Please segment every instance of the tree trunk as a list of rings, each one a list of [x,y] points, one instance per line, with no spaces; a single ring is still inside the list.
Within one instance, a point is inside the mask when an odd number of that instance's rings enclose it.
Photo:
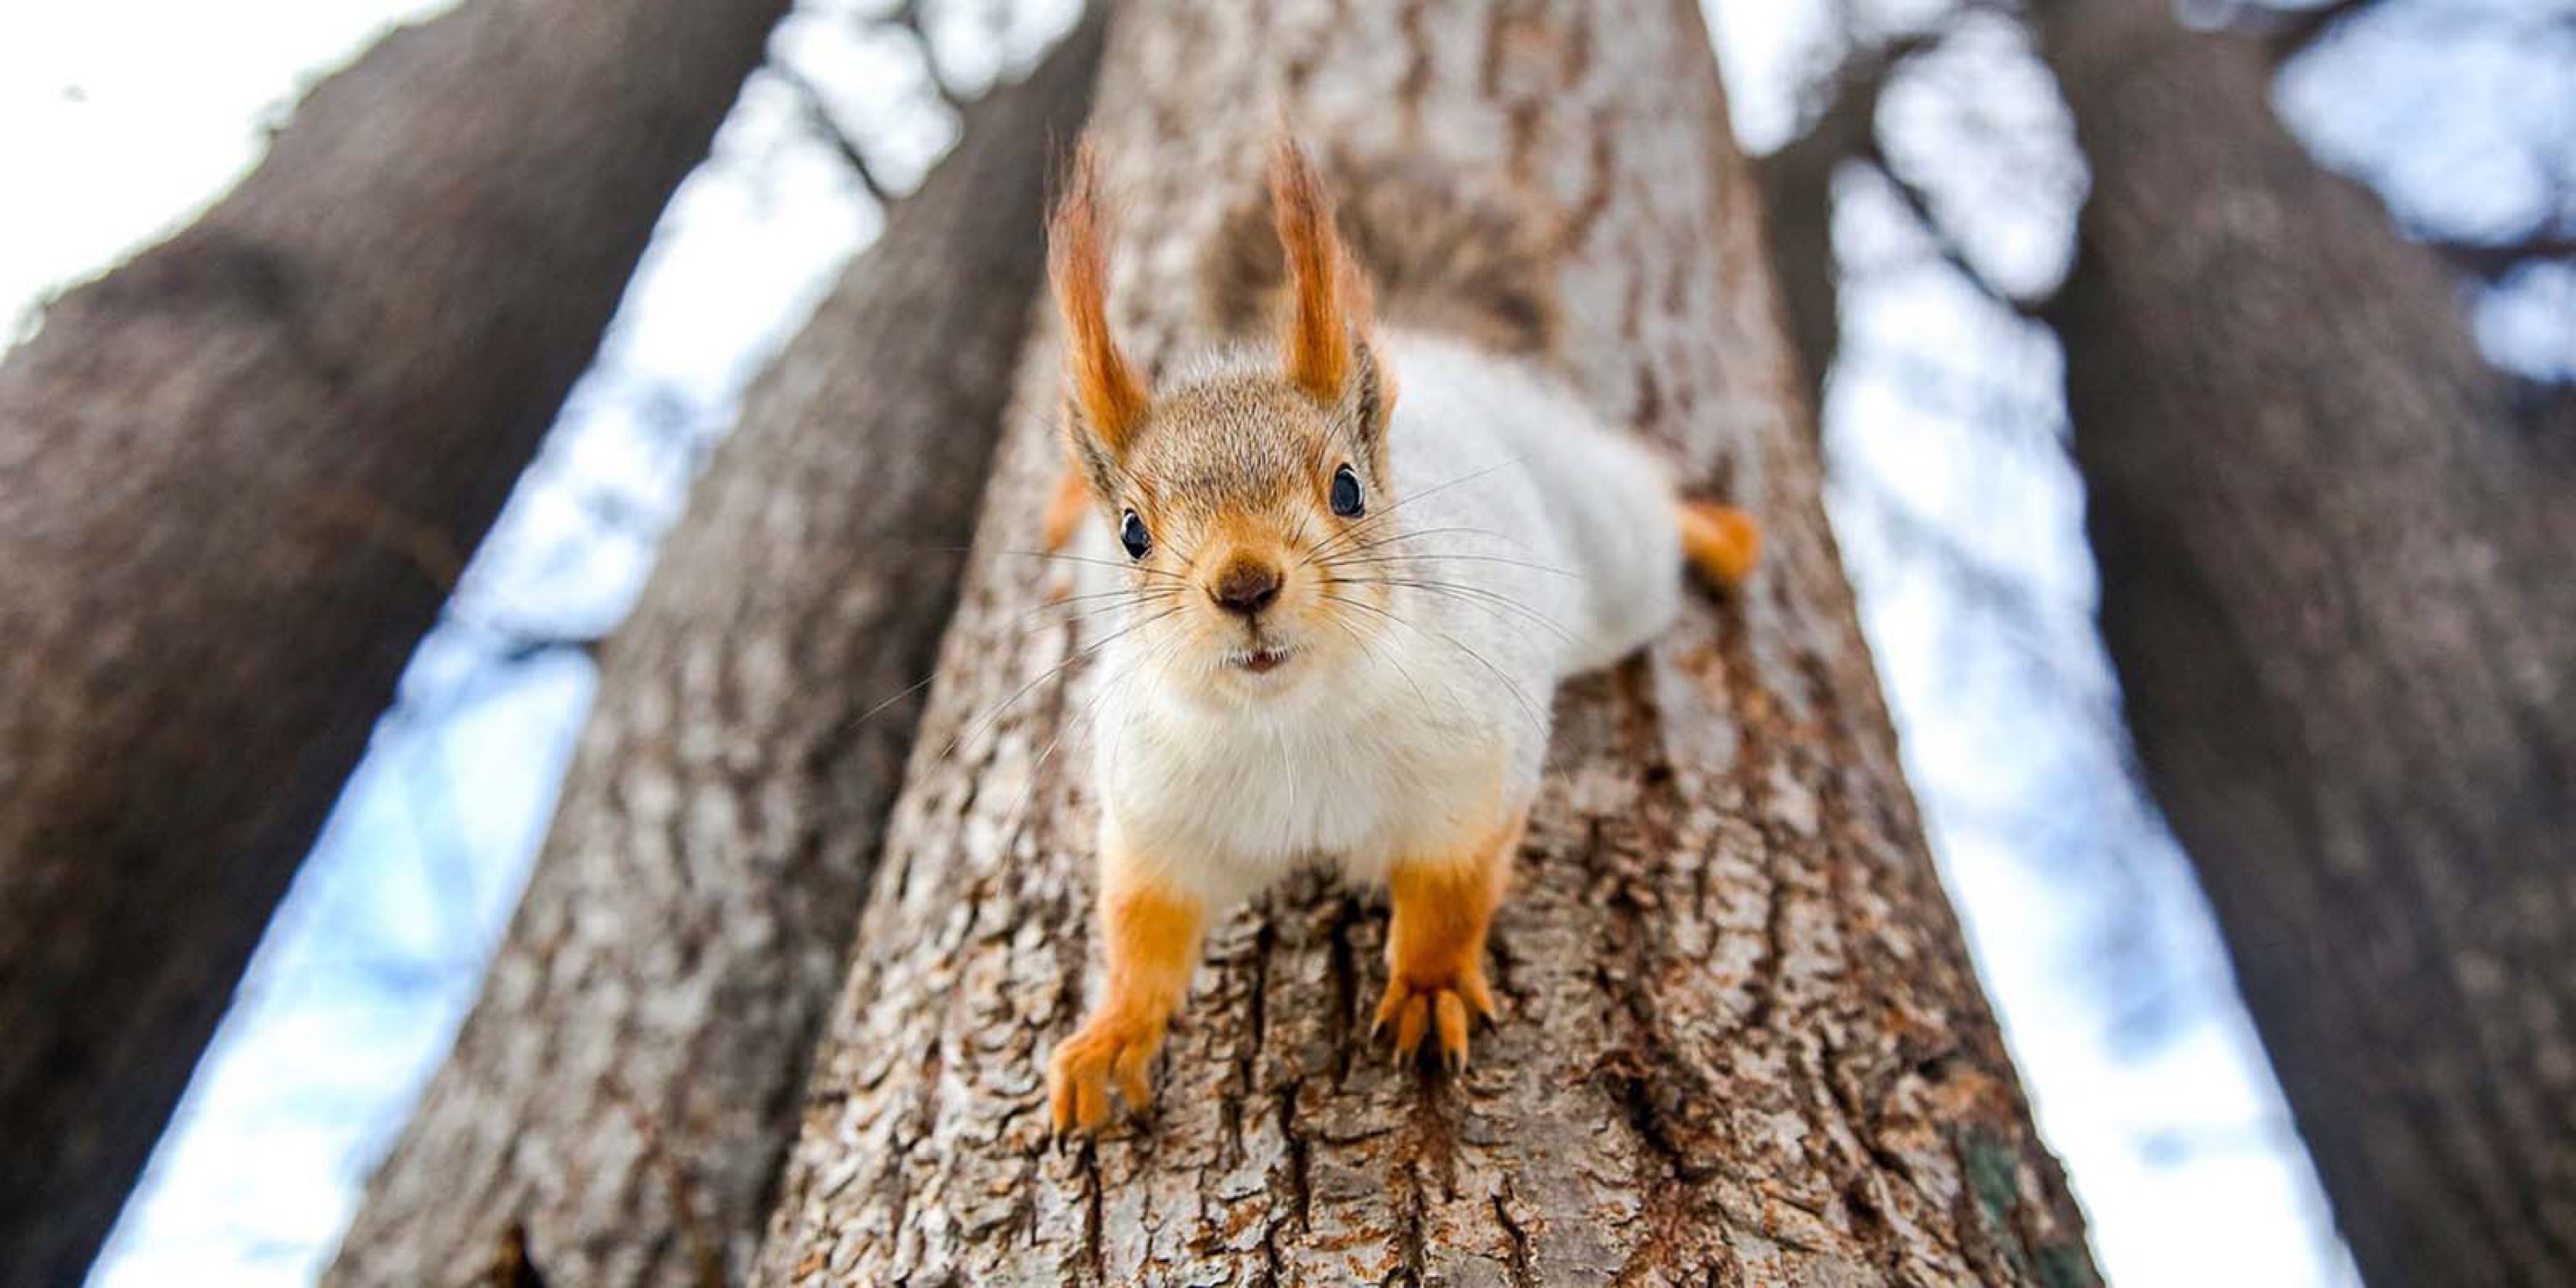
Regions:
[[[1587,398],[1678,450],[1691,478],[1763,515],[1773,553],[1740,603],[1696,605],[1649,653],[1562,695],[1557,753],[1493,945],[1505,1021],[1460,1080],[1390,1071],[1364,1038],[1384,920],[1362,895],[1301,881],[1219,924],[1163,1069],[1156,1121],[1079,1148],[1049,1150],[1042,1058],[1079,1018],[1090,954],[1092,810],[1078,728],[1089,685],[1046,681],[1085,644],[1075,627],[1022,628],[1048,576],[1010,552],[1032,548],[1063,451],[1053,436],[1054,348],[1033,345],[935,690],[754,1278],[760,1283],[1123,1283],[2092,1282],[2078,1216],[2038,1140],[1929,862],[1818,497],[1815,450],[1763,260],[1750,165],[1733,147],[1706,33],[1687,4],[1202,5],[1163,0],[1120,8],[1096,117],[1121,218],[1119,321],[1151,367],[1193,329],[1203,264],[1230,212],[1253,200],[1280,108],[1319,150],[1366,159],[1433,150],[1516,186],[1531,209],[1559,218],[1567,375]]]
[[[2043,45],[2071,105],[2094,178],[2078,269],[2055,310],[2103,594],[2103,630],[2122,679],[2145,773],[2209,892],[2250,1006],[2361,1270],[2384,1285],[2576,1283],[2576,672],[2576,524],[2568,441],[2516,428],[2502,381],[2480,358],[2431,256],[2398,240],[2369,196],[2313,166],[2268,108],[2269,68],[2252,43],[2184,34],[2161,0],[2065,0],[2042,8]]]
[[[1886,88],[1899,65],[1932,43],[1929,37],[1904,37],[1857,48],[1818,86],[1824,100],[1802,133],[1755,163],[1772,270],[1779,287],[1786,326],[1811,405],[1820,405],[1840,340],[1840,270],[1832,243],[1835,177],[1846,162],[1865,161],[1885,169],[1876,134],[1876,117]]]
[[[245,960],[456,573],[592,351],[670,190],[700,158],[784,1],[631,0],[575,6],[487,0],[393,36],[307,98],[256,173],[185,232],[47,309],[41,331],[0,366],[0,1034],[0,1284],[70,1283],[87,1266],[226,1004]]]
[[[1772,268],[1799,377],[1810,406],[1819,408],[1840,340],[1840,273],[1832,245],[1833,181],[1842,163],[1867,148],[1874,121],[1854,100],[1840,96],[1806,133],[1759,160],[1756,166]],[[1877,96],[1874,82],[1867,87],[1866,105],[1873,109]]]
[[[1040,217],[1050,141],[1077,133],[1100,46],[1095,18],[1026,81],[970,109],[959,149],[893,211],[887,228],[748,395],[740,424],[697,486],[632,620],[606,647],[600,696],[550,837],[478,1006],[404,1136],[378,1173],[327,1283],[457,1284],[490,1258],[506,1227],[524,1222],[529,1260],[562,1283],[700,1285],[742,1281],[797,1117],[795,1096],[839,974],[918,712],[917,688],[948,617],[1043,257],[1026,232]]]

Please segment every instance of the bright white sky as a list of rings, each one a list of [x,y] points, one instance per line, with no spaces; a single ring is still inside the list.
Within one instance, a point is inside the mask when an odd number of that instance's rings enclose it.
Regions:
[[[102,267],[138,244],[180,224],[245,171],[260,152],[262,127],[291,103],[296,88],[361,48],[390,23],[448,7],[452,0],[252,0],[202,4],[173,0],[80,0],[76,3],[26,3],[0,7],[0,174],[13,177],[0,244],[0,319],[17,319],[39,293]]]
[[[2091,585],[2074,483],[2053,448],[1998,452],[1986,414],[1997,398],[2036,408],[2045,433],[2057,377],[2053,347],[1931,270],[1878,275],[1846,300],[1853,362],[1829,400],[1836,510],[1950,881],[2051,1141],[2069,1164],[2105,1267],[2122,1284],[2326,1284],[2348,1277],[2187,876],[2169,850],[2105,877],[2152,969],[2174,974],[2164,1039],[2138,1050],[2103,1020],[2104,991],[2082,976],[2100,929],[2044,837],[2005,836],[1962,821],[2075,795],[2054,817],[2074,829],[2134,829],[2115,748],[2029,692],[2029,677],[1982,675],[1963,687],[1962,608],[1956,586],[1925,573],[1878,513],[1892,498],[2011,573],[2050,613],[2045,643],[2089,695],[2108,687],[2089,630]],[[590,689],[587,664],[568,658],[510,673],[469,704],[386,725],[262,952],[248,987],[93,1285],[284,1285],[304,1282],[330,1253],[362,1180],[470,1001],[482,954],[509,911]],[[875,213],[771,81],[755,80],[707,165],[677,197],[601,358],[478,561],[459,616],[424,645],[404,692],[446,699],[484,675],[492,645],[475,620],[613,622],[649,567],[652,534],[677,508],[692,445],[721,430],[745,375],[803,313],[833,267],[873,234]],[[444,8],[447,0],[88,0],[0,7],[0,211],[0,324],[186,219],[255,161],[263,125],[390,23]],[[818,84],[902,184],[948,139],[907,50],[807,11],[773,45]],[[1816,0],[1710,0],[1740,134],[1766,148],[1793,128],[1792,93],[1830,29]],[[2016,285],[2043,283],[2062,263],[2070,213],[2063,200],[1972,228],[1979,260]],[[2045,79],[2007,37],[1979,37],[1964,69],[1988,110],[2035,120],[2057,110]],[[1919,238],[1883,195],[1858,190],[1836,221],[1838,247],[1875,260],[1919,253]],[[1928,107],[1891,123],[1890,150],[1925,157],[1926,177],[1997,169]],[[980,82],[994,62],[968,31],[942,29],[955,77]],[[592,514],[602,494],[644,514],[641,530],[602,535]],[[1062,27],[1065,4],[1049,0],[1007,42]],[[1939,96],[1940,68],[1891,98]],[[1924,354],[1962,352],[1927,383]],[[2044,177],[2047,157],[2002,168]]]

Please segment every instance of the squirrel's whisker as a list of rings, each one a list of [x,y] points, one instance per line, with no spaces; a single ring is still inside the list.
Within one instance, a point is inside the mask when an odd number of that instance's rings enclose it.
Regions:
[[[1006,556],[1072,563],[1134,572],[1139,574],[1166,578],[1178,581],[1187,580],[1180,574],[1135,563],[1125,563],[1053,552],[1017,550],[1003,550],[996,553]]]
[[[940,757],[944,759],[972,740],[1010,708],[1038,686],[1062,674],[1075,664],[1088,658],[1109,644],[1144,627],[1181,611],[1177,607],[1160,610],[1070,654],[1063,660],[1030,680],[968,728],[957,735],[941,750]]]
[[[1355,600],[1348,600],[1352,605],[1373,613],[1427,638],[1435,638],[1457,649],[1483,666],[1499,680],[1539,728],[1546,729],[1546,720],[1531,701],[1525,690],[1505,672],[1481,654],[1446,633],[1417,625],[1380,607]]]
[[[1180,596],[1186,588],[1177,586],[1153,586],[1142,589],[1126,588],[1069,596],[1040,604],[1019,615],[1010,624],[1017,634],[1026,634],[1029,624],[1047,614],[1074,604],[1089,601],[1112,600],[1041,624],[1046,625],[1079,623],[1124,608],[1163,603]]]
[[[1384,549],[1401,543],[1437,535],[1462,534],[1486,537],[1506,545],[1526,549],[1527,545],[1505,534],[1482,528],[1463,525],[1451,525],[1430,528],[1409,530],[1379,537],[1343,548],[1332,553],[1334,558],[1342,558]],[[1444,557],[1443,552],[1424,552],[1425,557]]]
[[[1014,638],[1025,638],[1039,627],[1075,626],[1116,610],[1169,601],[1182,593],[1181,588],[1154,587],[1141,591],[1126,588],[1072,596],[1037,606],[1006,624]],[[912,695],[918,694],[949,673],[946,668],[935,668],[851,718],[842,726],[842,733],[859,728]],[[1113,598],[1120,602],[1092,608],[1049,622],[1031,623],[1040,615],[1075,602]]]
[[[1486,588],[1419,578],[1392,577],[1383,579],[1388,585],[1419,590],[1472,604],[1479,604],[1516,615],[1547,630],[1569,645],[1576,643],[1577,637],[1556,620],[1508,596]]]
[[[1383,644],[1383,637],[1373,631],[1365,637],[1343,617],[1336,615],[1329,619],[1366,652],[1374,644]],[[1429,706],[1430,700],[1410,671],[1390,650],[1383,653],[1385,659],[1396,668],[1418,700]],[[1328,590],[1320,596],[1329,601],[1362,607],[1370,607]]]
[[[1326,568],[1449,560],[1500,564],[1553,574],[1588,583],[1592,580],[1579,573],[1534,562],[1499,556],[1457,553],[1428,552],[1424,553],[1396,553],[1362,558],[1354,557],[1337,559],[1324,564]]]
[[[1164,603],[1179,596],[1179,591],[1166,593],[1151,600],[1134,599],[1092,607],[1079,613],[1058,619],[1056,624],[1071,626],[1081,626],[1124,611],[1153,604]]]
[[[906,698],[925,689],[940,677],[943,672],[935,668],[931,673],[911,683],[872,706],[847,722],[840,732],[845,735]]]
[[[1427,488],[1395,501],[1382,509],[1374,511],[1349,527],[1320,543],[1306,554],[1306,562],[1310,562],[1343,542],[1385,520],[1413,502],[1481,478],[1520,463],[1521,457],[1514,457],[1482,468],[1440,484]]]
[[[1344,583],[1369,584],[1422,590],[1428,593],[1443,594],[1463,602],[1510,610],[1551,631],[1568,644],[1577,643],[1576,637],[1555,621],[1506,596],[1483,588],[1436,581],[1380,576],[1342,577],[1333,579]]]
[[[1119,684],[1133,682],[1131,677],[1109,677],[1103,681],[1093,695],[1072,720],[1061,723],[1054,735],[1031,764],[1028,783],[1009,811],[1013,815],[1019,814],[1033,797],[1040,780],[1040,773],[1066,737],[1077,725],[1089,725],[1095,720],[1099,707]],[[1176,639],[1166,643],[1158,652],[1166,666],[1170,658],[1178,653],[1184,640]]]

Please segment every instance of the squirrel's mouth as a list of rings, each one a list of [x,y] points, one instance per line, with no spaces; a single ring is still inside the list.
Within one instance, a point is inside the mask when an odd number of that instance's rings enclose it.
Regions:
[[[1290,654],[1288,650],[1270,647],[1257,647],[1251,649],[1238,651],[1228,656],[1228,661],[1231,666],[1256,674],[1267,674],[1289,661]]]

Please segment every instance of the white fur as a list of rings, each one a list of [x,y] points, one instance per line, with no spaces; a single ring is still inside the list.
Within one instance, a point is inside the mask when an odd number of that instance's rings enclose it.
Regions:
[[[1351,880],[1380,881],[1395,859],[1435,860],[1463,837],[1487,834],[1534,794],[1546,752],[1550,699],[1561,678],[1613,662],[1659,633],[1677,613],[1682,569],[1671,482],[1649,451],[1525,368],[1440,338],[1396,332],[1386,342],[1398,392],[1390,434],[1392,496],[1374,498],[1372,536],[1411,532],[1396,549],[1426,560],[1397,566],[1405,579],[1463,585],[1465,593],[1394,587],[1389,607],[1404,626],[1361,612],[1346,619],[1370,644],[1343,666],[1297,657],[1254,700],[1221,700],[1157,670],[1150,645],[1132,636],[1106,646],[1095,748],[1108,828],[1155,874],[1223,909],[1308,861],[1334,862]]]

